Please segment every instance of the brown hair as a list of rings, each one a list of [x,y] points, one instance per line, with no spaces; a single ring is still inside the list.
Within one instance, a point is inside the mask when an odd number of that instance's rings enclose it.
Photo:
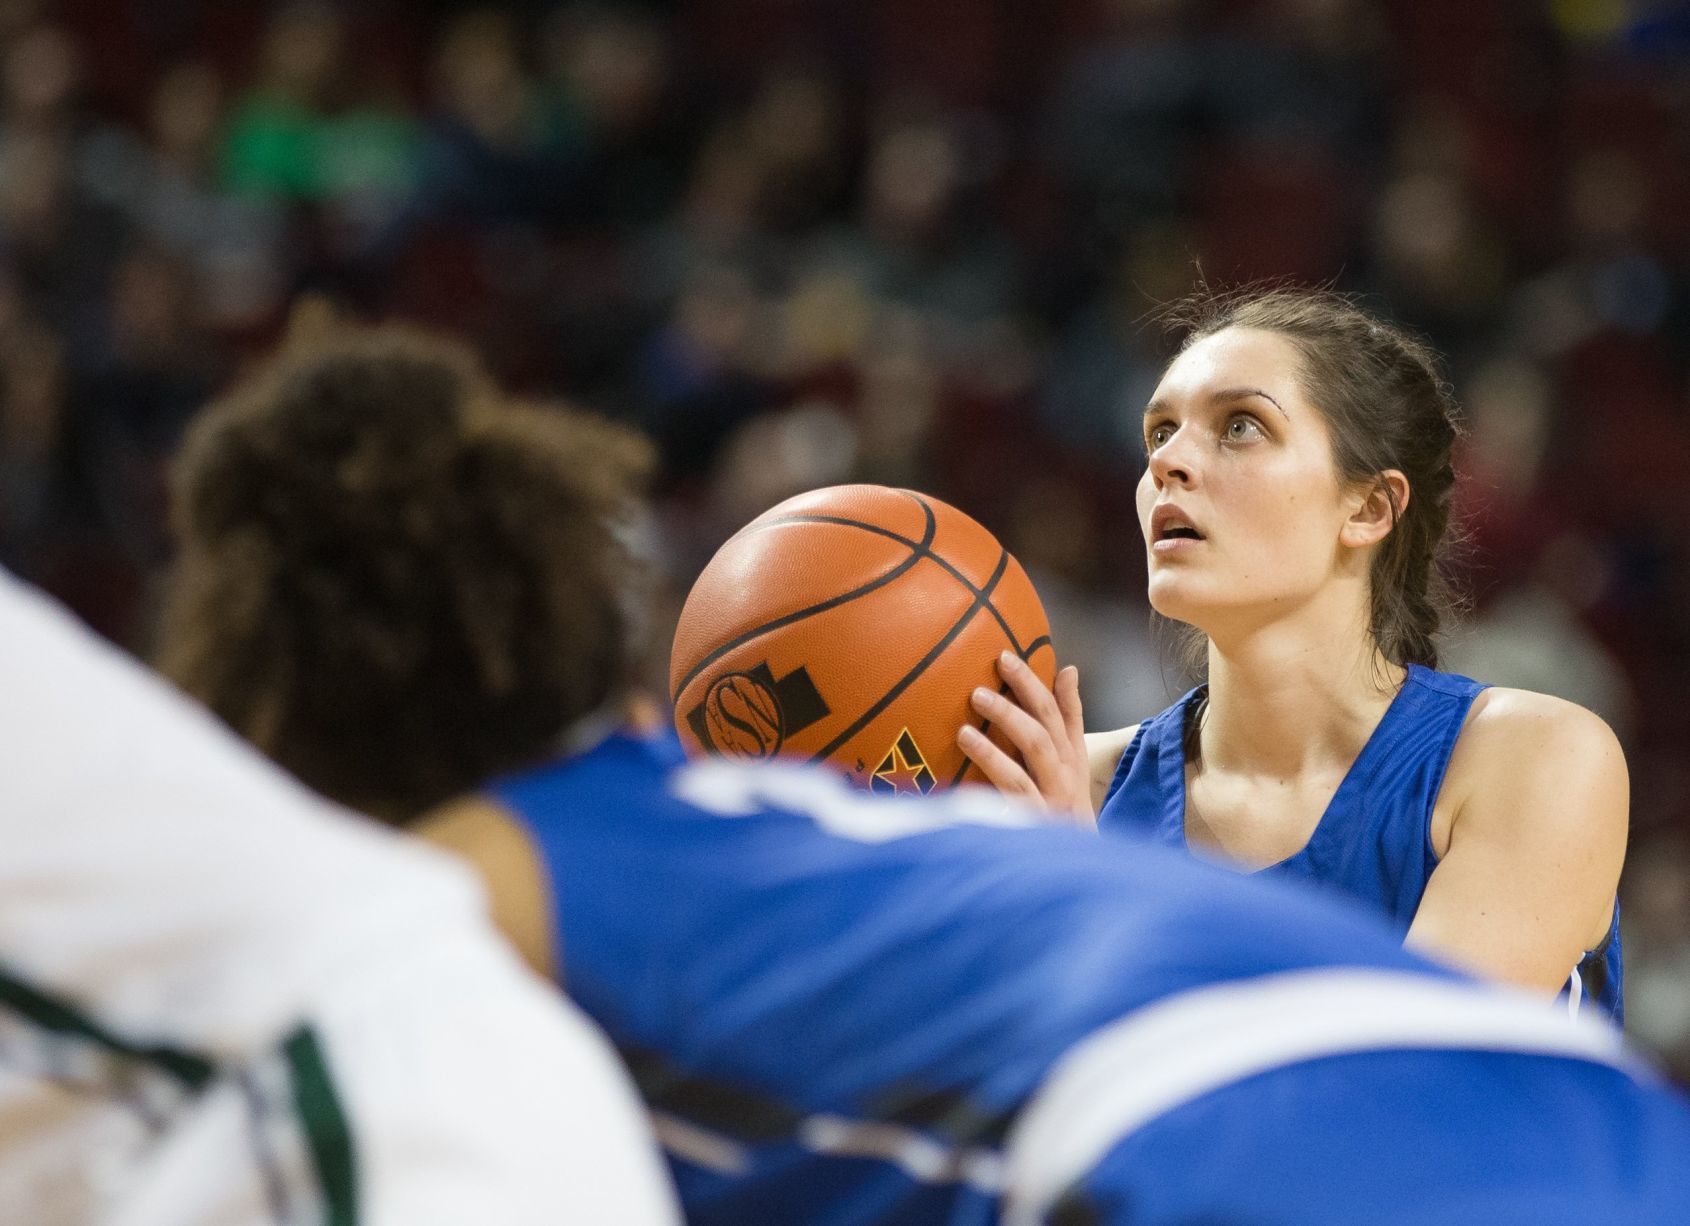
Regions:
[[[330,797],[391,820],[401,820],[549,752],[572,723],[617,699],[631,677],[643,569],[618,521],[634,513],[651,458],[642,438],[561,407],[522,405],[504,398],[469,350],[437,336],[391,326],[334,331],[286,346],[264,369],[205,410],[190,432],[173,474],[176,524],[183,544],[162,615],[160,668],[288,770]]]
[[[1342,481],[1371,484],[1392,468],[1403,472],[1412,494],[1403,508],[1386,485],[1394,527],[1375,552],[1370,571],[1370,632],[1381,654],[1392,663],[1437,667],[1437,634],[1459,605],[1440,564],[1449,526],[1455,483],[1453,449],[1460,432],[1457,406],[1431,349],[1406,331],[1377,319],[1341,295],[1321,290],[1276,287],[1229,292],[1200,291],[1168,311],[1169,324],[1184,332],[1180,354],[1201,339],[1233,327],[1268,330],[1286,336],[1299,352],[1304,393],[1325,419],[1331,435],[1335,465]]]

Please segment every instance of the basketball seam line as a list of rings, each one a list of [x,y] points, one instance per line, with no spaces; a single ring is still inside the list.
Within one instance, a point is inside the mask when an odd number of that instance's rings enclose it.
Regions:
[[[928,536],[926,542],[917,542],[901,534],[881,526],[847,518],[819,515],[788,516],[765,523],[762,528],[799,523],[826,523],[856,528],[886,537],[916,551],[941,567],[955,579],[973,596],[980,597],[982,590],[952,563],[931,549],[932,534]],[[1026,658],[1036,647],[1022,648],[1012,627],[996,606],[988,601],[985,607],[998,623],[1018,655]],[[917,496],[910,495],[931,516],[931,509],[925,501]]]
[[[674,688],[671,703],[678,706],[680,696],[691,683],[712,664],[727,654],[763,635],[863,596],[889,583],[912,568],[925,556],[937,560],[928,548],[936,534],[936,517],[926,503],[921,503],[926,519],[923,540],[919,543],[903,537],[888,533],[912,550],[911,555],[882,575],[856,588],[811,606],[786,615],[742,633],[703,657]],[[837,522],[868,529],[873,527],[850,520],[834,520],[829,517],[815,517],[811,519],[781,520],[774,523],[797,522]]]
[[[861,716],[823,748],[812,755],[810,762],[821,762],[856,735],[880,714],[931,665],[969,624],[982,607],[989,606],[989,595],[1007,570],[1010,553],[1000,547],[1000,557],[996,568],[984,588],[978,591],[969,607],[933,648]]]

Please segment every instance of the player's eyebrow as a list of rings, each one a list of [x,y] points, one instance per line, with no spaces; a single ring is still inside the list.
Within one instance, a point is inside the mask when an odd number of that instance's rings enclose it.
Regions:
[[[1260,388],[1243,386],[1221,389],[1213,393],[1210,398],[1211,404],[1251,397],[1259,397],[1268,401],[1289,421],[1289,415],[1276,398]],[[1153,399],[1145,407],[1144,418],[1167,412],[1167,406],[1165,402]]]
[[[1259,397],[1268,401],[1289,421],[1289,415],[1276,398],[1260,388],[1246,386],[1222,389],[1213,394],[1210,401],[1214,403],[1251,397]]]

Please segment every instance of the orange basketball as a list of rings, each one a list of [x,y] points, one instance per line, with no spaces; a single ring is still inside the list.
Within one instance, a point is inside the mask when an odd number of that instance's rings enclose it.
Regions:
[[[1005,647],[1022,656],[1048,686],[1054,682],[1055,661],[1045,612],[1023,569],[985,528],[944,502],[913,492],[869,484],[820,489],[785,501],[750,523],[720,549],[695,583],[682,610],[672,650],[670,682],[677,731],[690,754],[712,752],[743,760],[787,757],[834,764],[859,786],[885,792],[921,792],[984,778],[956,745],[958,729],[972,721],[1013,755],[1013,747],[969,706],[974,686],[1002,688],[995,661]]]

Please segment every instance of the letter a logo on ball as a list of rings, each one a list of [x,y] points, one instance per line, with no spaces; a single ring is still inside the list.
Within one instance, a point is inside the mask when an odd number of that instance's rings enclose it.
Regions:
[[[932,790],[936,782],[935,778],[912,735],[906,727],[872,774],[871,790],[878,793],[917,795],[924,794]]]

